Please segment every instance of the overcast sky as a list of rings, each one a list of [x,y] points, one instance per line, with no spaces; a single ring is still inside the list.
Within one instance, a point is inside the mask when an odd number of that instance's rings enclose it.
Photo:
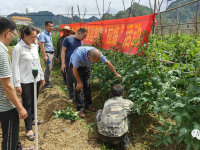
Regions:
[[[87,11],[85,18],[88,18],[92,16],[88,14],[99,14],[97,9],[96,0],[33,0],[0,0],[2,1],[0,7],[0,15],[8,15],[15,12],[20,13],[25,13],[25,8],[28,8],[30,12],[49,11],[55,14],[55,15],[60,14],[67,14],[69,10],[71,14],[71,9],[73,6],[74,10],[74,14],[78,14],[77,4],[78,6],[79,4],[80,12],[80,13],[84,14],[84,11],[86,7]],[[122,1],[123,0],[104,0],[104,12],[108,11],[108,7],[110,2],[111,1],[111,7],[110,12],[111,14],[115,14],[119,11],[124,9]],[[102,15],[103,11],[103,0],[97,0],[99,7],[100,12]],[[150,7],[149,0],[141,0],[139,4],[149,7]],[[164,0],[163,5],[162,3],[161,11],[165,11],[167,4],[167,0]],[[124,0],[126,10],[131,4],[131,0]],[[151,2],[152,8],[154,5],[154,0],[150,0]],[[138,3],[139,1],[140,0],[133,0],[134,1]],[[98,15],[94,15],[98,17],[100,16]]]

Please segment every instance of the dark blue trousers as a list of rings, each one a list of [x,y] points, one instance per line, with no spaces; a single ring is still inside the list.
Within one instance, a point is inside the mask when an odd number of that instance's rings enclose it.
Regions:
[[[84,108],[83,103],[85,103],[85,107],[87,107],[91,105],[92,104],[91,95],[90,80],[91,70],[91,66],[89,65],[86,67],[79,67],[78,70],[79,76],[82,82],[83,86],[84,100],[82,94],[82,90],[79,91],[79,93],[76,89],[75,92],[75,99],[77,106],[77,111],[83,110]],[[75,89],[77,85],[76,77],[75,79],[75,77],[73,73],[73,75],[75,83]],[[72,70],[73,66],[73,65],[71,64],[70,66]]]

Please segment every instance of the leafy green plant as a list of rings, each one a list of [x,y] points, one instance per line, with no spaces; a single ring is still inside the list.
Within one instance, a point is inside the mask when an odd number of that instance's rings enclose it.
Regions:
[[[155,146],[158,147],[163,143],[166,147],[170,144],[174,143],[176,147],[179,143],[185,143],[186,147],[186,150],[193,148],[196,150],[200,148],[200,141],[191,137],[191,131],[194,129],[200,129],[200,120],[198,119],[200,116],[200,86],[200,78],[198,77],[200,64],[200,55],[199,51],[200,47],[198,40],[187,35],[181,35],[175,34],[171,36],[166,35],[163,39],[161,36],[155,36],[155,42],[152,36],[150,36],[148,42],[138,46],[138,54],[133,56],[121,53],[120,50],[120,46],[112,46],[110,51],[106,50],[102,50],[102,52],[106,57],[115,67],[117,71],[123,78],[121,82],[125,89],[125,97],[133,101],[135,105],[137,112],[141,117],[141,127],[145,129],[145,115],[148,113],[154,113],[160,118],[171,118],[173,122],[168,122],[163,119],[160,120],[164,126],[155,128],[160,132],[155,136],[158,140]],[[92,65],[92,80],[96,80],[99,87],[100,88],[99,93],[105,99],[111,97],[110,90],[111,86],[120,82],[113,74],[106,66],[100,62]]]
[[[56,119],[60,118],[64,120],[65,119],[67,119],[75,121],[81,118],[78,116],[78,112],[75,112],[71,109],[73,108],[67,108],[66,110],[54,111],[53,111],[55,115],[54,118],[55,119]]]
[[[9,45],[10,46],[15,46],[17,44],[18,36],[15,36],[17,37],[13,38]]]

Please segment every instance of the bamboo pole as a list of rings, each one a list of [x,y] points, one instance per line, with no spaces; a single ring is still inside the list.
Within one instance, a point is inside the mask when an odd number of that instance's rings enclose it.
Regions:
[[[71,22],[73,25],[73,6],[72,9],[72,17]]]
[[[104,0],[103,1],[103,19],[102,17],[103,21],[105,19],[104,10]]]
[[[84,23],[84,18],[86,14],[87,10],[85,7],[85,9],[83,17],[82,21],[83,20],[82,22]]]
[[[196,38],[198,38],[198,28],[197,23],[198,19],[197,21],[198,17],[198,7],[199,9],[198,4],[198,0],[197,2],[197,6],[196,19]]]
[[[150,7],[151,9],[151,13],[153,13],[152,10],[153,10],[151,5],[151,1],[149,0]]]
[[[122,0],[124,8],[125,14],[126,12],[125,5],[124,4],[124,0]],[[127,15],[127,17],[128,17],[128,16]]]
[[[132,12],[132,8],[134,4],[133,3],[136,1],[134,0],[134,2],[133,1],[133,0],[131,2],[131,5],[129,13],[129,17],[131,17]]]
[[[99,14],[100,18],[100,20],[102,20],[99,9],[98,5],[97,0],[96,1],[96,2]]]
[[[107,12],[105,17],[105,21],[110,10],[110,7],[111,1],[110,1]]]
[[[153,51],[154,53],[154,49],[155,37],[155,19],[153,22],[153,36],[154,34],[153,41]],[[156,0],[154,2],[154,14],[156,11]]]
[[[80,23],[81,23],[81,19],[80,14],[79,5],[77,5],[78,10],[79,14]]]

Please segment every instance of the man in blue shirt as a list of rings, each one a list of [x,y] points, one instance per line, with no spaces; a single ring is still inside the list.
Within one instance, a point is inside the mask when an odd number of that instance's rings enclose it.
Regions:
[[[84,110],[82,94],[82,90],[83,88],[84,95],[85,107],[90,111],[95,111],[95,109],[91,107],[92,102],[91,97],[90,79],[91,69],[91,64],[94,63],[98,62],[99,60],[109,67],[109,69],[113,72],[116,77],[121,77],[116,71],[114,67],[105,57],[99,50],[94,47],[93,47],[81,46],[83,47],[78,47],[71,56],[70,59],[70,66],[73,71],[73,73],[75,80],[76,91],[75,92],[75,98],[77,105],[77,110],[80,111],[78,115],[83,118],[85,117]]]
[[[83,28],[80,28],[75,35],[69,36],[64,39],[62,46],[62,52],[61,56],[62,64],[62,71],[66,70],[67,72],[67,86],[69,94],[69,98],[71,99],[67,100],[72,103],[73,101],[74,96],[73,91],[74,91],[73,84],[74,83],[73,79],[73,75],[72,70],[69,66],[70,58],[72,54],[77,47],[83,46],[83,44],[82,40],[84,40],[86,38],[87,34],[87,30]]]
[[[45,71],[44,75],[45,81],[45,86],[43,87],[48,88],[52,88],[51,81],[51,71],[53,67],[54,59],[54,49],[52,40],[51,33],[53,29],[53,25],[52,22],[48,21],[46,21],[45,24],[45,30],[40,34],[39,39],[40,44],[43,56],[43,59],[45,63]]]

